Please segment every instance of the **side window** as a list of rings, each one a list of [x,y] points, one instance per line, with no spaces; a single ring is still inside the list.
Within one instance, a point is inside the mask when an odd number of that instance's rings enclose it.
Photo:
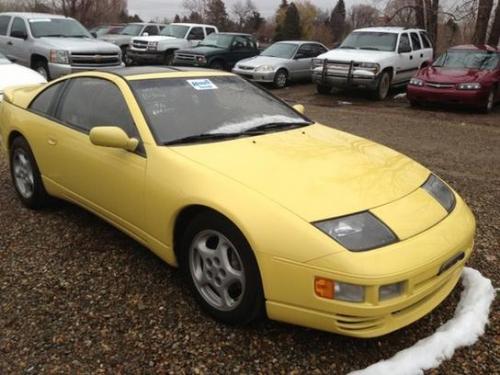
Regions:
[[[317,56],[326,52],[327,52],[327,49],[321,45],[317,44],[318,45],[314,45],[313,49],[314,55],[311,57],[317,57]]]
[[[89,132],[94,126],[117,126],[121,128],[131,137],[138,135],[127,105],[120,90],[112,83],[103,79],[89,78],[77,78],[72,80],[69,88],[60,107],[58,116],[60,120],[85,132]]]
[[[149,25],[151,26],[147,26],[144,30],[143,33],[148,33],[150,35],[157,35],[159,34],[158,27],[155,25]]]
[[[246,49],[250,47],[248,38],[241,36],[236,36],[233,40],[232,44],[231,45],[233,49],[237,50]]]
[[[203,28],[201,27],[193,27],[189,33],[188,37],[186,38],[189,40],[203,40],[205,36],[204,35]]]
[[[159,28],[160,32],[161,31],[165,28],[165,25],[160,25]]]
[[[411,33],[410,33],[413,49],[414,50],[420,50],[422,47],[420,41],[420,39],[417,33],[413,32]]]
[[[26,25],[23,19],[16,17],[13,22],[11,27],[10,36],[14,37],[19,38],[23,36],[27,36],[27,30]]]
[[[398,51],[401,52],[411,52],[411,47],[409,38],[407,33],[403,33],[405,34],[401,34],[399,44]]]
[[[313,48],[311,44],[303,44],[298,50],[296,54],[296,58],[309,58],[313,57]]]
[[[0,16],[0,35],[7,35],[7,32],[8,28],[11,18],[10,16]]]
[[[64,86],[65,81],[52,85],[40,93],[31,103],[29,107],[32,111],[45,115],[52,116],[52,110],[55,105],[54,101],[55,101],[60,90]]]
[[[206,33],[207,36],[211,34],[216,32],[215,28],[210,27],[206,27],[205,29]]]
[[[426,33],[424,32],[420,32],[420,35],[422,39],[423,47],[427,49],[430,48],[432,48],[432,45]]]

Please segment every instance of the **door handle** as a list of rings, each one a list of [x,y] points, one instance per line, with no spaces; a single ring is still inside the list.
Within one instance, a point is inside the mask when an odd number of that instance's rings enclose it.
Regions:
[[[8,40],[7,45],[13,46],[13,44],[10,40],[9,42]]]
[[[412,54],[411,56],[410,54],[409,59],[412,60],[413,58]]]
[[[420,56],[421,58],[424,57],[423,53],[421,53]]]
[[[48,144],[52,146],[58,145],[57,144],[57,140],[55,138],[49,137],[48,140]]]

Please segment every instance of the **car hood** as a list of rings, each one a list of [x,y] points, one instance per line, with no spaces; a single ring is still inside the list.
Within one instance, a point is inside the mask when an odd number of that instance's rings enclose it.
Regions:
[[[98,38],[102,41],[117,44],[129,43],[134,37],[129,35],[115,34],[108,34]]]
[[[481,81],[484,77],[490,73],[490,72],[486,70],[470,69],[454,69],[435,67],[429,67],[422,70],[419,74],[419,78],[428,81],[440,83],[459,83],[476,82]]]
[[[272,133],[256,137],[220,142],[171,147],[174,151],[206,167],[216,171],[258,192],[310,222],[362,211],[387,204],[407,195],[419,188],[428,177],[429,171],[409,158],[393,150],[365,139],[317,124],[305,128]]]
[[[151,42],[163,41],[176,40],[182,40],[184,39],[174,38],[176,37],[157,35],[153,35],[155,36],[145,36],[141,37],[133,38],[135,40]]]
[[[245,59],[238,62],[237,65],[242,65],[255,68],[264,65],[270,65],[272,66],[277,65],[288,62],[289,60],[287,59],[275,57],[265,56],[256,56],[249,58]]]
[[[17,64],[0,64],[0,95],[4,90],[6,88],[12,86],[46,83],[46,81],[41,75],[34,71],[30,69]]]
[[[99,52],[101,53],[118,52],[119,50],[117,46],[101,40],[88,38],[71,38],[49,37],[43,37],[42,40],[46,43],[52,47],[69,51],[74,52]]]
[[[219,53],[225,51],[225,49],[224,48],[212,47],[203,46],[199,46],[194,48],[178,50],[177,52],[181,53],[199,55],[206,55],[204,56],[210,55],[215,53]]]
[[[365,50],[343,49],[334,49],[318,56],[317,58],[321,59],[325,59],[339,61],[344,61],[348,62],[352,61],[371,62],[375,63],[381,61],[394,55],[394,52],[380,51]]]

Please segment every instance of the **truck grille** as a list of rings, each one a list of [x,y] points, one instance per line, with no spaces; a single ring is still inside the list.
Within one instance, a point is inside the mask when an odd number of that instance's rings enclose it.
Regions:
[[[76,53],[71,53],[71,65],[77,67],[85,67],[94,68],[114,66],[119,66],[121,63],[121,58],[119,54],[114,52],[110,53],[85,53],[80,52]]]
[[[132,44],[134,49],[145,50],[147,49],[148,43],[147,41],[138,40],[134,40]]]
[[[195,55],[189,54],[180,53],[176,53],[175,56],[176,60],[180,62],[194,62],[195,60]]]

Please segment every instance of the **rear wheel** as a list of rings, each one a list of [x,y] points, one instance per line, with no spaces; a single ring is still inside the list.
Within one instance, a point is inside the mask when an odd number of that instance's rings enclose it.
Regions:
[[[485,104],[484,105],[482,111],[485,113],[489,113],[493,110],[495,98],[495,94],[496,90],[495,88],[492,88],[489,93]]]
[[[32,69],[34,70],[45,78],[47,81],[50,80],[50,75],[47,62],[42,60],[35,62]]]
[[[22,137],[18,137],[12,142],[10,156],[10,170],[13,183],[16,191],[20,199],[25,206],[32,209],[37,209],[47,205],[50,199],[43,185],[40,172],[30,147],[26,140]]]
[[[378,80],[377,88],[374,94],[376,100],[384,100],[387,96],[389,92],[391,84],[391,78],[389,72],[385,71],[383,71]]]
[[[204,311],[216,319],[227,324],[245,324],[259,317],[263,313],[264,300],[259,271],[253,252],[243,235],[234,225],[221,215],[209,211],[196,217],[189,225],[181,241],[180,264],[186,275],[190,286],[198,303]]]
[[[288,79],[288,75],[286,71],[283,69],[281,69],[276,72],[273,83],[275,88],[280,89],[286,87]]]
[[[331,93],[332,87],[330,86],[318,84],[316,87],[318,93],[323,95],[327,95]]]

